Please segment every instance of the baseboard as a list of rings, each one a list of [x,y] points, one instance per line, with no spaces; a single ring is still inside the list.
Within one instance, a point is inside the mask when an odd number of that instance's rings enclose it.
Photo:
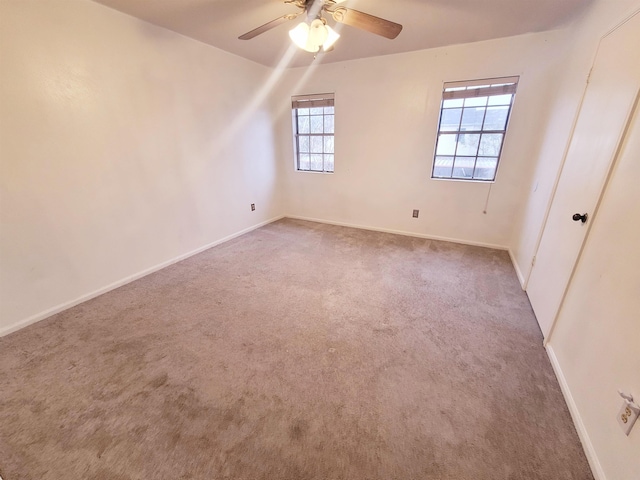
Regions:
[[[478,242],[467,240],[445,237],[430,235],[378,227],[374,227],[356,224],[326,220],[287,214],[284,217],[294,219],[308,221],[339,226],[354,228],[385,233],[435,240],[488,248],[508,251],[508,247],[501,245]]]
[[[56,306],[0,329],[0,337],[4,336],[79,304],[127,284],[138,279],[218,245],[256,229],[285,217],[295,219],[380,232],[436,240],[508,251],[512,259],[518,278],[522,277],[509,249],[505,246],[446,237],[430,235],[391,229],[319,219],[294,215],[281,215],[255,225],[171,259],[81,296],[75,299]]]
[[[515,271],[518,279],[523,290],[525,290],[526,286],[525,282],[525,278],[512,251],[509,247],[508,252]]]
[[[551,362],[552,366],[561,388],[564,397],[570,412],[571,416],[584,450],[595,480],[607,480],[594,448],[576,405],[567,382],[560,365],[551,345],[547,343],[546,348],[547,354]]]
[[[7,335],[51,316],[72,307],[120,287],[178,262],[247,233],[268,224],[284,218],[285,216],[281,215],[252,226],[200,247],[196,249],[161,263],[134,274],[91,292],[83,295],[71,301],[63,303],[8,326],[0,329],[0,337]]]

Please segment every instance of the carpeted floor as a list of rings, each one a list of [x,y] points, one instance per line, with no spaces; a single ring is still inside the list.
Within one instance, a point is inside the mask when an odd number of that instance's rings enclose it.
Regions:
[[[281,220],[0,339],[0,474],[4,480],[102,479],[373,480],[592,479],[591,473],[542,343],[542,337],[506,252],[292,220]]]

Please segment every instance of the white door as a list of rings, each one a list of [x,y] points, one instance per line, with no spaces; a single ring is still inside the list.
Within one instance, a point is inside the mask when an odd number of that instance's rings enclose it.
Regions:
[[[640,87],[640,62],[638,50],[640,43],[640,13],[636,12],[633,17],[601,40],[572,139],[535,258],[535,262],[527,286],[527,293],[545,339],[550,333],[577,259],[583,244],[592,213],[601,195],[609,170],[630,120],[630,114]],[[574,214],[587,216],[586,222],[576,216],[574,222]]]
[[[634,116],[600,203],[597,208],[597,216],[591,227],[561,308],[549,344],[553,350],[553,355],[562,366],[562,374],[570,385],[572,396],[580,401],[579,411],[602,469],[600,477],[615,480],[638,480],[640,476],[640,430],[640,424],[636,424],[629,438],[620,430],[615,419],[615,414],[622,405],[622,399],[616,393],[618,389],[632,393],[637,402],[640,398],[640,284],[640,189],[637,184],[640,174],[640,105],[636,105]]]

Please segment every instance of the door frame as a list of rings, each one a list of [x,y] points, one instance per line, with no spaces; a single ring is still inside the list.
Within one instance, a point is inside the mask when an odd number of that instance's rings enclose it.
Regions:
[[[576,128],[583,108],[584,102],[589,86],[590,77],[595,65],[603,40],[636,16],[640,14],[640,9],[633,12],[600,37],[591,61],[591,65],[586,80],[571,126],[569,136],[563,151],[562,159],[548,201],[543,219],[542,225],[537,236],[530,268],[524,280],[522,288],[526,291],[535,265],[535,260],[542,242],[561,177],[565,169],[566,160],[574,138]],[[554,315],[548,334],[544,338],[542,345],[546,345],[552,336],[559,314],[563,307],[567,292],[575,274],[576,268],[579,263],[594,220],[597,216],[602,199],[610,180],[613,169],[618,159],[632,120],[640,102],[640,88],[636,93],[635,98],[627,112],[624,122],[624,126],[617,139],[614,153],[607,167],[604,180],[598,193],[596,203],[591,216],[591,220],[586,226],[586,231],[566,284],[563,289],[559,306]]]
[[[558,309],[554,316],[548,335],[544,338],[543,345],[546,345],[552,337],[558,318],[563,308],[567,294],[573,280],[575,273],[580,262],[594,222],[600,209],[604,195],[609,185],[612,175],[621,153],[628,133],[635,115],[639,115],[640,95],[640,88],[638,88],[631,108],[625,120],[624,127],[618,140],[612,160],[609,164],[601,190],[599,191],[597,200],[591,216],[591,221],[588,223],[584,237],[562,295]]]

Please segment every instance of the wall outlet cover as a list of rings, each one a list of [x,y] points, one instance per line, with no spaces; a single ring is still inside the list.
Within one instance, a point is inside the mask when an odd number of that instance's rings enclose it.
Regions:
[[[624,402],[618,413],[617,419],[619,424],[626,435],[628,436],[635,423],[640,415],[640,408],[637,404],[633,402],[633,397],[622,393],[619,394],[624,397]]]

